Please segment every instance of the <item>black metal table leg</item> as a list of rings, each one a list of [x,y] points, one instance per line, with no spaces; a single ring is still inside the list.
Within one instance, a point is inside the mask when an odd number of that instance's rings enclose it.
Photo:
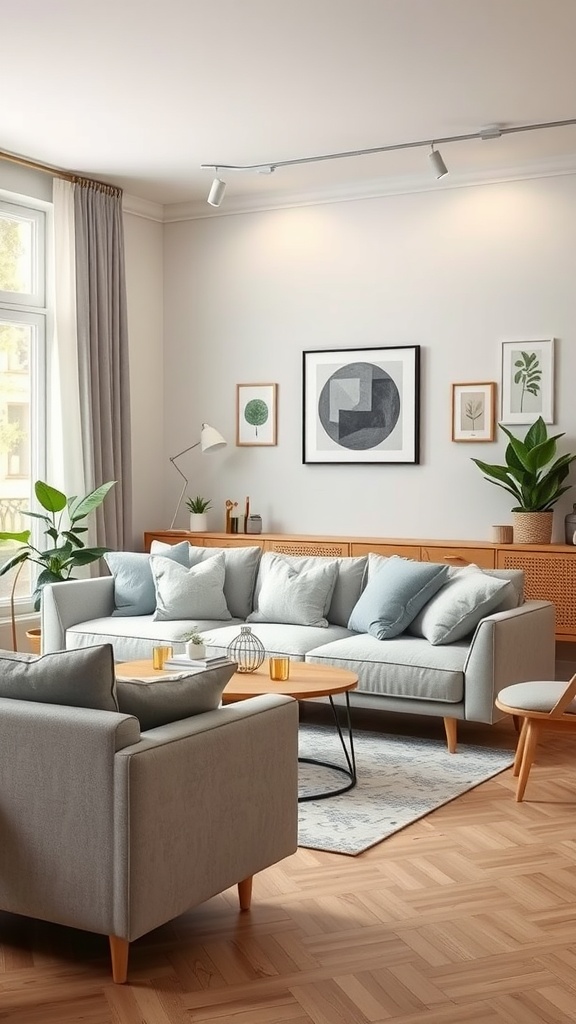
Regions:
[[[331,695],[328,695],[337,731],[346,760],[346,766],[307,757],[298,757],[299,762],[327,768],[343,774],[348,780],[346,784],[338,788],[315,794],[306,795],[297,797],[299,802],[323,799],[342,794],[354,788],[357,782],[357,776],[350,707],[349,693],[345,690],[345,711],[346,717],[345,726],[348,736],[348,746],[338,717],[337,708]]]

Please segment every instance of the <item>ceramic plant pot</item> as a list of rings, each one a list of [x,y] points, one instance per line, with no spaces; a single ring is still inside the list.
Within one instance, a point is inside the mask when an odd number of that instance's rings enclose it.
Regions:
[[[208,518],[206,513],[190,513],[190,532],[206,532],[208,529]]]
[[[195,644],[190,641],[186,641],[186,656],[192,660],[197,660],[205,658],[206,654],[206,648],[204,644]]]

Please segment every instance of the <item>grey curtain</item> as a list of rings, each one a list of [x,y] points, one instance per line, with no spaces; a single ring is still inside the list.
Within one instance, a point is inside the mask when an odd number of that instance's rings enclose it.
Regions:
[[[96,513],[96,543],[120,550],[131,545],[132,501],[129,366],[121,191],[78,179],[74,190],[79,388],[85,477],[91,489],[109,480],[118,481]]]

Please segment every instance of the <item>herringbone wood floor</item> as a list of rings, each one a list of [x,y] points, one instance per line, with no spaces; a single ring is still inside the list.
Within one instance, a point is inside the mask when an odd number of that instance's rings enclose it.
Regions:
[[[106,938],[0,913],[0,1021],[4,1024],[325,1024],[517,1024],[576,1021],[576,780],[570,736],[547,736],[539,752],[523,805],[513,802],[514,783],[509,770],[356,858],[303,850],[255,878],[252,912],[239,915],[235,890],[228,891],[132,945],[128,986],[116,986],[111,982]],[[440,737],[441,722],[365,713],[356,717],[357,726]],[[461,741],[513,747],[515,737],[508,721],[492,728],[465,726],[460,729]]]

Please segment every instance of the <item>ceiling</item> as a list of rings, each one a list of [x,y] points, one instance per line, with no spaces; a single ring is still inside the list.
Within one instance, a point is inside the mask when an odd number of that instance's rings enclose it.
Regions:
[[[195,204],[211,212],[205,201],[214,173],[199,166],[203,163],[256,164],[477,132],[487,124],[507,127],[576,118],[576,0],[103,0],[89,4],[80,0],[0,0],[3,42],[0,66],[0,149],[116,184],[130,194],[160,204]],[[349,193],[368,194],[532,173],[576,170],[576,125],[508,135],[496,140],[446,143],[440,147],[451,176],[436,184],[424,148],[280,168],[269,176],[246,171],[220,172],[227,182],[225,205],[274,204],[294,196],[303,199]]]

